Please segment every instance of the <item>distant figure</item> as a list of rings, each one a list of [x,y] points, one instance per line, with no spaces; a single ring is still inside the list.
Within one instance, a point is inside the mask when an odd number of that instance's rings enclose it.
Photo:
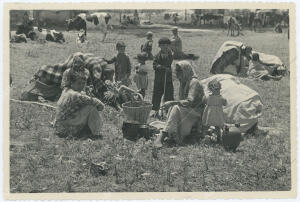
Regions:
[[[27,12],[24,12],[23,19],[22,18],[22,23],[25,27],[26,26],[29,24],[30,20]]]
[[[173,20],[175,24],[176,25],[179,20],[179,16],[178,13],[174,13],[172,17],[173,17]]]
[[[173,59],[190,59],[195,60],[199,58],[199,57],[193,54],[187,54],[183,52],[182,47],[182,42],[181,38],[178,33],[178,28],[176,27],[175,26],[172,30],[173,37],[172,35],[171,39],[171,43],[170,48],[172,50],[173,54]]]
[[[282,27],[280,23],[277,23],[274,29],[275,32],[278,33],[282,33]]]
[[[78,33],[78,37],[76,38],[76,42],[78,45],[81,44],[88,44],[88,41],[86,35],[83,33],[85,33],[84,30],[82,30]]]
[[[240,34],[241,27],[240,26],[238,23],[237,21],[236,23],[236,19],[232,17],[231,16],[227,23],[228,29],[227,37],[228,35],[229,37],[229,33],[230,31],[230,36],[235,36],[235,29],[237,32],[237,36],[241,35]]]

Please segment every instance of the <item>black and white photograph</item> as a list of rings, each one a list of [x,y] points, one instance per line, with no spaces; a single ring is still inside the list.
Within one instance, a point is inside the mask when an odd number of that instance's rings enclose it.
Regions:
[[[234,198],[234,193],[261,192],[260,198],[269,197],[263,193],[285,193],[295,197],[297,180],[293,181],[296,158],[295,148],[296,126],[291,113],[296,117],[295,90],[291,85],[296,85],[295,75],[295,5],[287,3],[246,5],[230,9],[222,4],[207,8],[201,5],[169,7],[165,3],[162,7],[142,5],[129,7],[95,4],[88,7],[81,3],[49,6],[41,4],[30,6],[24,7],[12,4],[6,5],[4,22],[6,26],[7,46],[3,46],[7,54],[7,98],[7,131],[4,135],[7,151],[7,195],[28,194],[28,198],[37,194],[51,193],[56,195],[78,193],[156,193],[159,199],[160,194],[195,193],[233,193],[228,198]]]

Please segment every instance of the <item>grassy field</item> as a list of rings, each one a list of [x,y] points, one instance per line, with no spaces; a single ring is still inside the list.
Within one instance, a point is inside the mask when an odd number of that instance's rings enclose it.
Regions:
[[[136,142],[131,142],[122,138],[121,128],[122,122],[122,115],[108,107],[102,112],[105,122],[103,129],[104,140],[78,139],[67,140],[55,136],[49,123],[52,119],[54,110],[44,107],[11,103],[10,111],[10,192],[96,192],[185,191],[273,191],[277,190],[286,191],[291,189],[290,150],[290,80],[288,76],[279,81],[255,81],[247,79],[240,80],[255,90],[260,94],[264,103],[264,111],[259,124],[270,129],[268,136],[248,137],[242,142],[236,153],[225,152],[223,148],[217,145],[207,146],[200,142],[189,143],[179,147],[166,147],[159,150],[152,149],[152,141],[141,139]],[[127,45],[126,50],[133,64],[137,62],[133,58],[140,51],[140,46],[145,40],[144,34],[148,29],[132,29],[128,30],[115,30],[109,36],[109,42],[105,43],[100,42],[102,35],[98,32],[88,32],[89,47],[78,48],[75,43],[76,33],[64,33],[67,41],[64,45],[54,43],[38,44],[31,42],[24,44],[10,44],[10,68],[14,84],[10,91],[11,98],[18,99],[23,88],[41,65],[63,62],[69,55],[77,51],[90,52],[110,59],[115,53],[115,40],[123,40]],[[226,32],[220,30],[199,32],[181,32],[185,52],[194,53],[200,56],[199,60],[195,63],[197,67],[196,71],[201,79],[209,77],[209,71],[211,62],[222,43],[227,40],[234,40],[241,41],[258,51],[279,56],[284,63],[289,67],[289,46],[286,34],[276,34],[271,32],[259,33],[245,31],[243,36],[232,38],[226,36]],[[94,176],[90,170],[91,164],[106,161],[109,172],[103,176]],[[154,29],[154,41],[153,54],[158,52],[157,40],[160,36],[170,36],[170,30]],[[154,74],[152,71],[149,76],[150,83],[145,100],[151,100]],[[174,78],[175,93],[177,97],[179,82]],[[147,62],[151,70],[152,62]]]

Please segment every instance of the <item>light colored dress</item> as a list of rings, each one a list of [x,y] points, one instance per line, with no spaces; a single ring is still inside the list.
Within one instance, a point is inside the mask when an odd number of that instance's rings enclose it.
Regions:
[[[57,103],[56,120],[56,126],[55,124],[56,134],[64,136],[73,135],[77,135],[81,130],[88,126],[91,131],[93,135],[100,135],[100,130],[102,126],[102,121],[100,115],[98,111],[103,108],[103,103],[99,100],[86,95],[83,93],[75,91],[69,88],[65,88],[63,91],[61,96]]]
[[[145,91],[148,87],[148,75],[147,68],[145,64],[138,64],[136,67],[136,73],[133,78],[134,82],[135,82],[138,89],[145,89]]]
[[[176,105],[169,109],[167,122],[164,131],[171,135],[179,143],[187,136],[191,133],[191,129],[201,123],[201,118],[204,106],[202,102],[202,98],[204,94],[203,88],[198,79],[192,77],[192,80],[185,85],[182,89],[182,93],[180,96],[181,100],[179,105]]]
[[[217,126],[221,127],[224,125],[225,121],[225,116],[223,110],[223,106],[226,106],[227,102],[221,95],[210,95],[206,98],[204,98],[204,102],[207,104],[204,110],[203,116],[202,119],[202,124],[208,126]]]
[[[248,73],[249,77],[262,79],[264,77],[268,75],[269,75],[269,73],[267,69],[265,68],[263,64],[262,64],[258,61],[250,61]]]

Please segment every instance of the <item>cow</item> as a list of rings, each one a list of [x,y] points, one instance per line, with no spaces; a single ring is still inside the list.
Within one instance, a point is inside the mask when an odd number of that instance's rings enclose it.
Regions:
[[[55,30],[50,30],[44,29],[37,27],[33,27],[33,30],[29,35],[32,40],[37,40],[41,42],[49,41],[54,42],[61,43],[65,42],[64,36],[62,32],[59,32]]]
[[[71,19],[67,20],[67,31],[74,29],[78,31],[80,31],[82,28],[85,32],[85,35],[86,37],[87,23],[93,24],[95,26],[100,26],[100,29],[104,35],[102,41],[102,43],[105,39],[107,34],[108,25],[111,29],[112,28],[109,24],[109,20],[111,19],[111,15],[107,13],[101,12],[94,12],[96,13],[88,14],[82,13],[77,15],[74,19]]]
[[[27,43],[26,35],[24,34],[15,34],[11,37],[10,42],[15,43],[20,43],[24,42]]]
[[[75,30],[79,31],[83,29],[84,31],[85,37],[87,34],[87,27],[86,20],[79,16],[74,17],[76,18],[66,20],[67,24],[67,29],[65,30],[69,31],[71,30]]]
[[[59,32],[55,30],[51,30],[47,33],[46,37],[46,41],[57,42],[57,43],[61,43],[65,42],[64,36],[62,32]]]

